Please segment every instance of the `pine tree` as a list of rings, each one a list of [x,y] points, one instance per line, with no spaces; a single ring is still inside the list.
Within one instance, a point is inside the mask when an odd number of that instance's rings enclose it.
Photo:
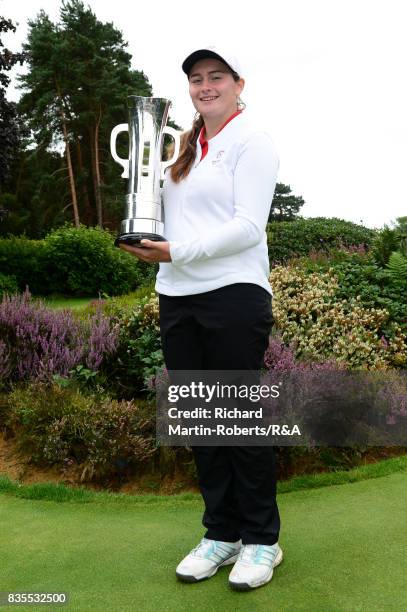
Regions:
[[[299,196],[294,196],[291,192],[291,187],[282,183],[277,183],[268,221],[268,222],[277,221],[291,221],[295,219],[300,209],[305,202],[303,198]]]
[[[0,186],[8,179],[10,171],[10,165],[15,153],[19,138],[19,127],[15,103],[8,101],[6,97],[6,89],[10,82],[10,78],[6,73],[17,63],[23,64],[26,56],[22,53],[14,53],[5,48],[0,38],[0,139],[1,143],[0,150]],[[16,27],[11,20],[0,16],[0,33],[9,31],[16,32]]]
[[[110,23],[101,23],[91,9],[78,0],[62,2],[59,23],[53,24],[43,11],[34,21],[29,22],[30,28],[26,49],[29,54],[29,73],[20,77],[24,92],[19,105],[31,127],[37,145],[51,146],[57,140],[64,141],[75,222],[79,222],[79,211],[88,224],[104,225],[104,174],[109,175],[109,168],[113,165],[107,145],[112,127],[126,118],[126,98],[131,93],[137,95],[153,95],[145,74],[131,70],[131,56],[126,50],[127,43],[123,39],[122,33]]]

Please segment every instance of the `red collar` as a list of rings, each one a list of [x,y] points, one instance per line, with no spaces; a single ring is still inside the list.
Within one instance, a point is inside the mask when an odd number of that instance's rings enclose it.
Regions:
[[[208,151],[208,142],[206,139],[206,130],[204,125],[201,129],[199,136],[199,140],[201,147],[202,151],[201,160],[205,157]],[[215,135],[219,133],[232,119],[242,112],[242,110],[237,110],[232,114],[218,130]]]

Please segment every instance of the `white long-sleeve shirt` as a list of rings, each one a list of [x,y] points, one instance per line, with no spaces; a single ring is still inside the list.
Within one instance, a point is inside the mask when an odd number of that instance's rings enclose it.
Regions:
[[[198,138],[195,162],[187,177],[176,184],[171,179],[170,170],[166,171],[162,192],[164,208],[164,236],[168,240],[172,262],[160,262],[155,287],[156,292],[171,296],[190,295],[213,290],[234,283],[253,283],[262,286],[272,295],[272,291],[268,279],[270,272],[266,234],[265,230],[275,189],[279,164],[279,158],[273,141],[267,133],[253,126],[249,116],[244,111],[226,124],[209,142],[207,155],[201,160],[201,146]]]

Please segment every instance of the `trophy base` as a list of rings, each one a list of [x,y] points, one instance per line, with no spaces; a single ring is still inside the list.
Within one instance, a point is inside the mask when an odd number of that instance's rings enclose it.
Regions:
[[[121,244],[126,244],[132,246],[137,246],[140,248],[146,248],[142,245],[140,245],[140,240],[146,239],[159,242],[162,241],[167,241],[164,237],[158,234],[154,234],[145,232],[135,232],[119,235],[115,240],[114,245],[118,247]]]

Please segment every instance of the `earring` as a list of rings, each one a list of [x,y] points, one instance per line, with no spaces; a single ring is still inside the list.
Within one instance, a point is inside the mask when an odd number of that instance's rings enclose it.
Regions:
[[[239,95],[237,98],[237,109],[240,110],[244,110],[246,107],[246,105],[241,99]]]

